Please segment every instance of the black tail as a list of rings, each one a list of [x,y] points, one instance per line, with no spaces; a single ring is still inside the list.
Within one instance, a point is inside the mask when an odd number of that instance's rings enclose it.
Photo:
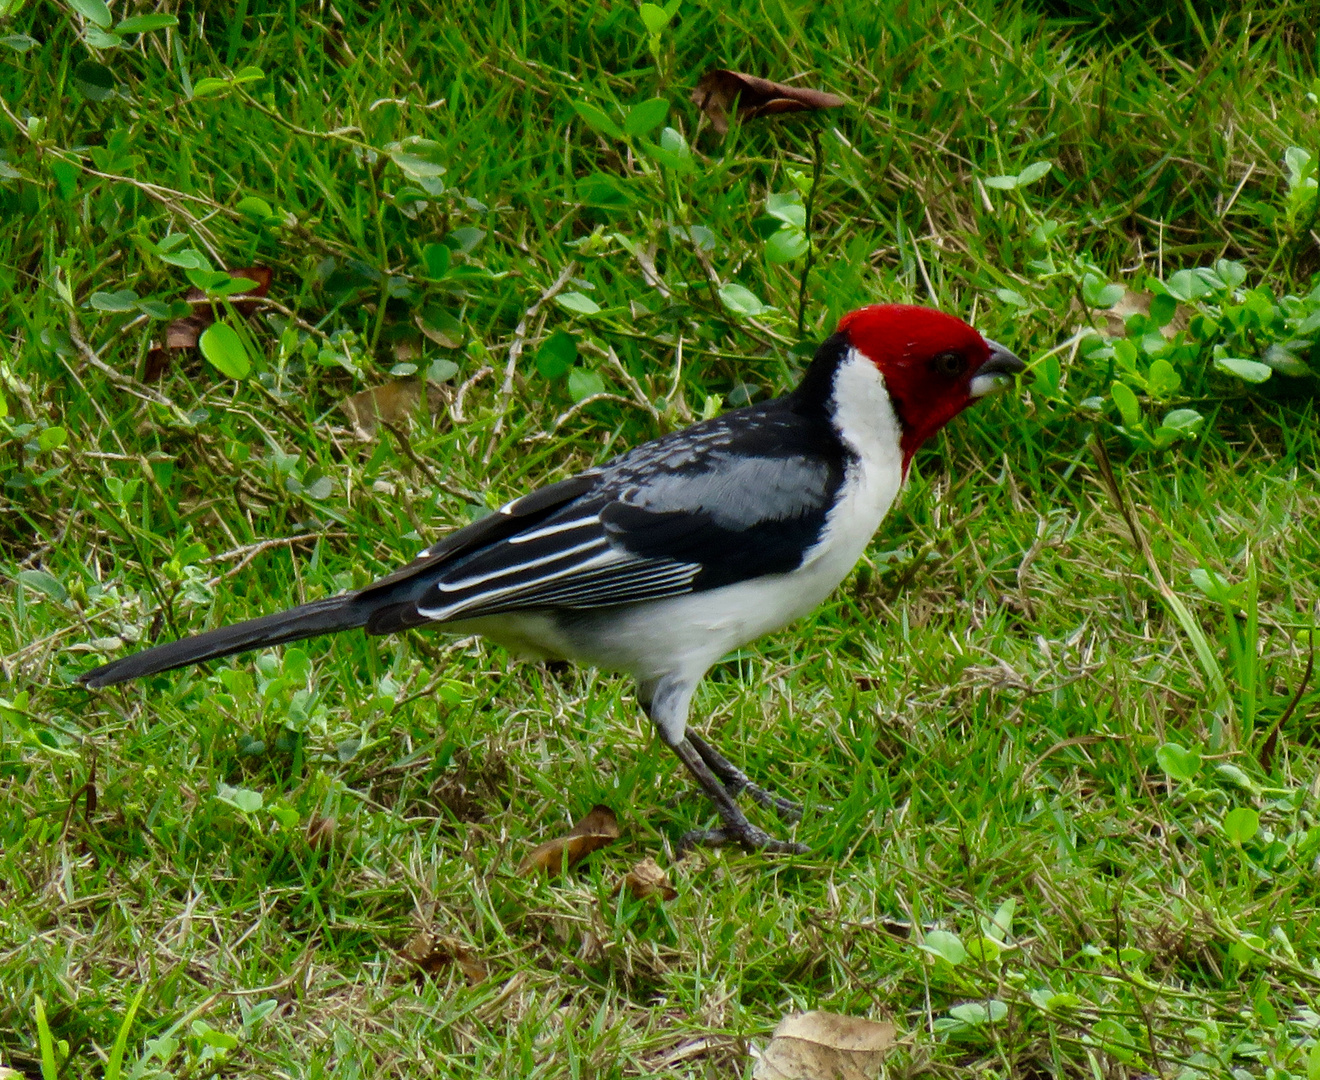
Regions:
[[[350,593],[317,601],[271,615],[224,627],[145,650],[102,666],[80,676],[79,681],[94,689],[177,668],[246,651],[297,641],[315,636],[364,626],[376,604],[360,602],[359,594]]]

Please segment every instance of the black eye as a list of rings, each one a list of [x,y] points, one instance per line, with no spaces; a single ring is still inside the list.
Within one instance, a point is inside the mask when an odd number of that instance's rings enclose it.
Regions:
[[[964,371],[966,364],[965,358],[958,353],[950,351],[937,354],[933,359],[932,364],[935,371],[942,376],[953,378],[960,376]]]

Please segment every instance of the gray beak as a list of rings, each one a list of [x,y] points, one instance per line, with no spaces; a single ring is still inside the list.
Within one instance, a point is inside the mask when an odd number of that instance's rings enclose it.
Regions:
[[[991,351],[990,357],[974,374],[969,386],[970,397],[979,398],[999,391],[1011,385],[1017,375],[1025,371],[1026,367],[1022,360],[1005,347],[989,339],[985,339]]]

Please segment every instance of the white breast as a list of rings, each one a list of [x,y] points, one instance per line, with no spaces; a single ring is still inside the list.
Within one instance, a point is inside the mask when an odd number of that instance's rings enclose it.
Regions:
[[[899,493],[903,480],[901,428],[880,373],[873,363],[854,348],[839,367],[835,382],[835,423],[841,437],[857,456],[850,466],[821,540],[807,555],[800,573],[820,562],[823,577],[832,581],[825,591],[826,596],[856,564]]]

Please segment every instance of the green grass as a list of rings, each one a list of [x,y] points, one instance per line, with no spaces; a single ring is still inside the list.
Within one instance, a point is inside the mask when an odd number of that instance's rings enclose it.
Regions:
[[[892,1075],[1318,1076],[1317,752],[1309,641],[1320,595],[1314,382],[1277,377],[1255,389],[1214,372],[1210,343],[1247,341],[1207,329],[1175,357],[1183,388],[1141,397],[1144,424],[1174,404],[1205,415],[1201,437],[1155,453],[1116,428],[1113,358],[1064,348],[1061,383],[977,407],[931,444],[857,574],[812,617],[720,664],[697,694],[697,721],[751,776],[807,798],[801,859],[703,851],[677,861],[673,839],[709,819],[616,676],[521,665],[479,640],[345,636],[89,695],[73,679],[106,654],[364,584],[483,509],[704,413],[789,386],[809,353],[796,331],[800,265],[766,262],[764,199],[810,180],[818,131],[822,158],[803,340],[820,340],[845,310],[881,299],[937,303],[1036,361],[1070,337],[1105,280],[1140,287],[1225,257],[1277,297],[1307,295],[1320,262],[1315,224],[1282,162],[1289,146],[1317,155],[1317,37],[1311,4],[1281,2],[1210,17],[1170,6],[1150,33],[1081,4],[1048,16],[1022,4],[685,3],[654,45],[630,3],[446,4],[203,7],[113,49],[88,46],[74,6],[30,3],[0,27],[36,41],[0,68],[0,477],[0,1062],[31,1076],[591,1076],[748,1076],[749,1052],[788,1010],[816,1008],[894,1020],[906,1037],[886,1065]],[[234,381],[188,349],[173,353],[158,382],[146,378],[164,323],[92,294],[126,290],[168,306],[187,292],[186,271],[158,254],[172,232],[216,266],[272,268],[270,296],[249,315],[218,310],[246,334],[253,373]],[[825,116],[750,122],[721,142],[687,99],[700,71],[715,64],[837,91],[849,105]],[[428,412],[360,441],[337,406],[405,364],[440,379]],[[598,802],[619,813],[624,836],[562,877],[519,877],[520,859]],[[588,100],[610,115],[660,95],[692,149],[689,165],[587,129],[573,103]],[[425,928],[486,968],[473,980],[456,963],[422,975],[398,953]],[[649,855],[679,892],[665,904],[613,892],[628,867]],[[726,310],[715,287],[736,282],[774,309],[750,320]],[[540,299],[572,264],[567,286],[604,309],[589,317]],[[1015,192],[980,183],[1043,159],[1049,175]],[[78,88],[90,58],[111,71],[118,92],[97,101]],[[192,90],[250,65],[263,76],[194,100]],[[1193,585],[1194,570],[1246,587],[1215,600]],[[574,335],[572,371],[542,346],[559,330]],[[1117,505],[1089,444],[1106,447],[1124,506]],[[953,932],[971,953],[957,966],[934,957]]]

